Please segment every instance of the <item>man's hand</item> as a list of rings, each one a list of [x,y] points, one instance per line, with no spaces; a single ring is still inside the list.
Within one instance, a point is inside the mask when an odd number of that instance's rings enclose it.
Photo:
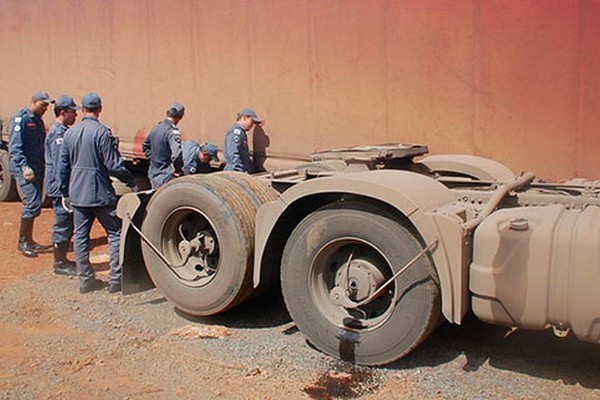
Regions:
[[[65,210],[69,213],[73,213],[73,210],[71,202],[69,197],[62,197],[61,200],[61,204],[64,210]]]
[[[35,174],[31,167],[27,166],[24,166],[22,170],[23,178],[24,178],[26,182],[30,183],[34,181],[35,179]]]

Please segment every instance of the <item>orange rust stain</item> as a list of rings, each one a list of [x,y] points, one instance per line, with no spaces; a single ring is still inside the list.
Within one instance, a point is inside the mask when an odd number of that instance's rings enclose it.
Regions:
[[[139,158],[147,158],[142,150],[142,145],[146,137],[146,131],[143,129],[139,129],[141,130],[137,130],[134,136],[133,143],[133,153],[134,157]]]

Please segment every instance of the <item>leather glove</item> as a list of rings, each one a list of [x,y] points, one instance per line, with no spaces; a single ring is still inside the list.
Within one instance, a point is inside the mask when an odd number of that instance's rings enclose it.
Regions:
[[[62,197],[61,200],[61,204],[64,210],[65,210],[69,213],[73,213],[73,208],[69,197]]]
[[[24,178],[26,182],[30,183],[34,181],[35,179],[35,174],[31,167],[27,166],[24,166],[22,169],[23,178]]]

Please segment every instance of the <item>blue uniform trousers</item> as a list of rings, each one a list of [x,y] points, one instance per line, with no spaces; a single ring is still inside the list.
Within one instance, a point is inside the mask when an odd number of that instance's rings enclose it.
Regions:
[[[40,215],[42,204],[42,192],[43,180],[40,173],[39,175],[36,171],[34,182],[27,182],[21,174],[15,174],[14,176],[21,190],[22,196],[22,218],[32,219]]]
[[[79,280],[82,284],[90,280],[95,278],[95,272],[89,261],[90,245],[90,231],[95,218],[97,218],[107,233],[108,239],[110,258],[109,283],[120,283],[122,272],[122,268],[119,263],[119,252],[121,228],[121,222],[116,213],[116,205],[109,205],[100,207],[85,207],[73,206],[74,226],[74,250],[76,258],[77,268]]]
[[[150,178],[152,189],[157,189],[161,186],[165,184],[174,178],[173,172],[172,171],[170,167],[167,171],[162,171],[161,173],[157,173]]]
[[[72,215],[63,208],[62,203],[60,197],[52,197],[54,216],[54,220],[52,236],[53,243],[59,243],[67,241],[70,241],[73,231],[73,220]]]

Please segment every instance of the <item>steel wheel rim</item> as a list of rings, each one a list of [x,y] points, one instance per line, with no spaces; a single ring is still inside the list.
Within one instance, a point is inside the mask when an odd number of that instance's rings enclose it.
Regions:
[[[315,256],[311,264],[309,276],[309,289],[313,303],[322,315],[335,326],[342,326],[345,318],[350,318],[360,321],[363,330],[373,330],[384,324],[392,315],[397,298],[396,284],[392,284],[382,295],[368,304],[357,308],[351,308],[345,307],[334,300],[332,290],[345,290],[345,294],[357,289],[357,293],[348,295],[355,302],[364,300],[393,275],[391,264],[381,251],[370,242],[357,238],[339,238],[324,245]],[[343,269],[351,272],[344,277]],[[348,260],[350,260],[350,269],[348,269]]]
[[[193,287],[202,287],[211,282],[217,274],[220,261],[219,241],[217,232],[207,216],[198,209],[193,207],[180,207],[173,210],[165,219],[161,231],[160,248],[165,256],[175,268],[177,278],[186,285]],[[183,240],[181,233],[188,241],[200,232],[208,233],[215,241],[215,251],[205,258],[195,251],[183,265],[184,259],[180,251],[179,245]]]

